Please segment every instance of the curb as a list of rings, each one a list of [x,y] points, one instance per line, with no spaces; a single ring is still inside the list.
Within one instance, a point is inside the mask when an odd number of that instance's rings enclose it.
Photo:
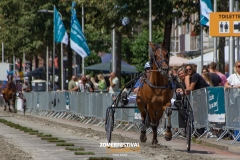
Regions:
[[[229,148],[229,147],[221,145],[208,142],[204,140],[200,140],[202,139],[198,140],[194,141],[196,142],[192,141],[192,142],[196,144],[200,144],[201,145],[210,147],[219,149],[224,150],[230,151]]]

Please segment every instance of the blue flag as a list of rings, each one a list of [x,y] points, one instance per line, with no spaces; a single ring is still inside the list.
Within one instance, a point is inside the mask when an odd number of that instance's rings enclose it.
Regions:
[[[70,45],[72,49],[76,52],[82,57],[84,58],[90,55],[90,51],[87,44],[84,34],[83,34],[81,26],[76,16],[76,10],[73,8],[77,5],[76,4],[75,2],[72,2],[72,8],[71,13],[72,11],[71,22],[70,40]]]
[[[214,11],[212,9],[212,7],[211,0],[201,0],[200,3],[201,11],[200,15],[201,13],[200,20],[200,24],[202,25],[209,26],[209,16],[210,12]]]
[[[68,45],[68,36],[64,26],[62,20],[60,16],[60,14],[57,10],[55,6],[54,7],[54,36],[55,42],[63,43],[67,45]]]

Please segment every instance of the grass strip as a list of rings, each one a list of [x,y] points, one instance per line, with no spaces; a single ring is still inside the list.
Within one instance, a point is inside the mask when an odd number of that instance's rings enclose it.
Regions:
[[[30,129],[32,130],[27,130],[23,131],[26,133],[31,132],[38,132],[38,130],[34,130]]]
[[[94,152],[74,152],[75,155],[95,155]]]
[[[52,135],[50,134],[44,134],[46,135],[42,134],[37,136],[40,137],[52,137]]]
[[[48,142],[60,142],[65,143],[67,141],[63,140],[48,140]]]
[[[113,158],[111,157],[89,157],[89,159],[87,160],[113,160]]]
[[[29,135],[42,135],[44,133],[34,132],[29,132]]]
[[[84,148],[74,148],[66,147],[65,150],[76,151],[84,151]]]
[[[41,140],[58,140],[58,138],[56,137],[41,137]]]
[[[74,146],[74,144],[72,143],[57,143],[56,146]]]

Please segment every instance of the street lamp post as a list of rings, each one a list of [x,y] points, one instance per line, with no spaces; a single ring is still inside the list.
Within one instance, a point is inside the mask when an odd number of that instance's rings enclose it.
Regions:
[[[55,26],[54,24],[53,31],[53,47],[52,62],[52,81],[53,89],[54,91],[55,77],[55,68],[54,64],[55,48],[55,38],[54,40],[55,34]],[[63,46],[61,42],[61,87],[62,91],[64,89],[63,84]],[[45,13],[53,13],[53,18],[55,21],[54,12],[53,10],[48,10],[44,9],[42,10],[38,10],[38,12]],[[57,13],[60,15],[60,16],[62,20],[62,16],[60,12]],[[47,81],[48,83],[48,80]]]

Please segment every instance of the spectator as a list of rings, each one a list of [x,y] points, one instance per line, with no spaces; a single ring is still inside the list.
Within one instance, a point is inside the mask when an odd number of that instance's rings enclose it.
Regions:
[[[72,76],[72,79],[69,81],[68,86],[68,90],[71,91],[78,91],[79,88],[78,87],[76,84],[76,80],[77,80],[76,76]]]
[[[110,85],[109,89],[109,93],[113,93],[112,94],[115,92],[118,92],[119,86],[119,80],[116,76],[115,72],[111,72],[109,79]]]
[[[197,73],[196,73],[195,69],[196,68],[191,65],[192,64],[187,64],[185,68],[185,73],[187,74],[185,78],[185,82],[187,94],[190,91],[196,90],[202,88],[209,86],[203,78]]]
[[[235,63],[234,72],[234,73],[230,75],[227,79],[227,81],[224,86],[226,88],[230,88],[234,87],[235,88],[239,88],[240,86],[240,61],[238,61]]]
[[[98,83],[98,89],[102,91],[103,90],[107,88],[105,79],[104,78],[102,74],[99,74],[98,77],[99,82]]]
[[[209,69],[205,67],[202,69],[202,73],[206,73],[210,71],[207,70]]]
[[[98,90],[98,83],[96,82],[94,77],[91,77],[90,80],[93,84],[94,86],[94,90]]]
[[[79,91],[82,92],[93,92],[92,88],[91,88],[90,84],[87,83],[87,79],[86,76],[83,75],[81,78],[81,80],[79,84]]]
[[[214,86],[212,82],[210,77],[210,73],[206,72],[201,74],[203,75],[202,76],[205,81],[211,86]]]
[[[224,86],[224,84],[228,81],[226,80],[227,78],[225,75],[218,71],[217,72],[217,68],[216,70],[217,66],[215,62],[211,62],[209,66],[209,72],[211,73],[215,73],[219,76],[221,81],[220,86]]]
[[[185,68],[186,74],[187,74],[185,78],[186,92],[186,94],[189,94],[190,92],[191,91],[199,89],[206,87],[208,87],[209,86],[206,81],[202,78],[202,76],[197,73],[196,74],[196,70],[195,67],[190,64],[187,64]],[[199,128],[201,129],[197,129],[197,132],[202,135],[204,132],[205,128]]]
[[[168,73],[169,76],[172,77],[173,77],[173,71],[171,70],[169,70]]]
[[[89,92],[94,92],[94,87],[95,89],[94,85],[90,79],[93,78],[89,75],[86,75],[87,83],[88,84],[90,85]]]
[[[176,88],[176,92],[178,93],[185,92],[182,90],[182,86],[185,90],[186,87],[185,82],[185,78],[186,74],[184,70],[184,67],[182,67],[178,69],[177,74],[177,79],[180,84],[182,85],[180,87],[177,83]]]
[[[185,67],[182,67],[178,69],[177,74],[177,79],[180,84],[181,85],[176,84],[176,102],[173,98],[171,101],[173,103],[174,101],[174,105],[179,108],[182,107],[182,98],[184,90],[182,90],[186,88],[185,84],[185,80],[186,74],[184,68]],[[179,110],[178,112],[178,116],[179,128],[186,128],[187,113],[184,111]],[[186,137],[186,129],[181,133],[183,137]],[[187,109],[187,105],[185,104],[183,105],[184,109]],[[186,102],[185,100],[184,102]]]
[[[31,91],[30,86],[30,85],[27,80],[24,80],[24,82],[22,86],[22,92],[30,92]]]

